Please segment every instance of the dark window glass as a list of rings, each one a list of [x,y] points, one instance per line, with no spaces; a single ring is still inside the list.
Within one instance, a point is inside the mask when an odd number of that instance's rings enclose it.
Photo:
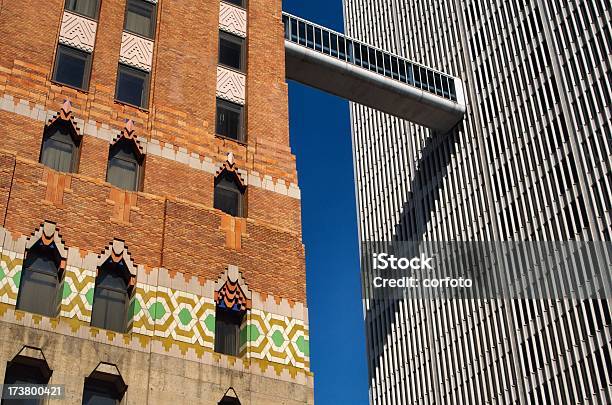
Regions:
[[[355,63],[356,65],[361,66],[362,62],[361,53],[361,48],[360,44],[356,43],[354,45]]]
[[[377,68],[377,72],[380,74],[384,74],[384,70],[383,53],[380,51],[376,51]]]
[[[451,100],[456,101],[457,101],[457,99],[455,89],[455,82],[453,79],[449,79],[449,92]]]
[[[56,122],[54,125],[46,130],[43,139],[40,158],[40,162],[46,166],[58,171],[65,172],[76,172],[76,159],[78,155],[78,146],[71,135],[71,131],[70,124],[66,124],[62,122]]]
[[[217,134],[229,138],[244,142],[243,117],[243,106],[219,99],[217,99],[217,106],[216,129]]]
[[[305,22],[301,21],[298,22],[299,28],[298,36],[299,38],[299,44],[302,45],[306,45],[306,26]]]
[[[329,54],[330,52],[329,31],[323,31],[323,51],[325,54]]]
[[[132,191],[138,191],[140,182],[139,181],[140,163],[133,148],[134,148],[133,142],[126,140],[122,140],[110,148],[107,170],[107,182],[119,188]]]
[[[98,0],[65,0],[65,9],[88,17],[93,19],[97,19],[98,7]]]
[[[244,7],[245,0],[222,0],[228,3],[233,4],[237,6]]]
[[[398,72],[399,76],[399,80],[403,82],[408,82],[406,76],[406,65],[405,61],[401,60],[399,60],[399,66],[398,64],[399,70]]]
[[[330,32],[331,55],[338,58],[338,36],[335,34]]]
[[[416,85],[415,83],[414,70],[413,71],[414,67],[411,63],[406,62],[406,73],[407,77],[406,79],[409,84]]]
[[[53,80],[59,83],[64,84],[81,89],[87,89],[88,85],[91,59],[91,54],[63,45],[58,45]]]
[[[391,65],[391,60],[390,55],[385,53],[384,55],[383,53],[384,67],[384,75],[388,77],[390,77],[392,76]]]
[[[362,66],[363,67],[367,69],[369,68],[369,62],[368,51],[368,47],[364,45],[361,45]]]
[[[306,30],[306,40],[307,40],[306,44],[308,48],[314,49],[314,27],[311,25],[307,25]]]
[[[143,108],[147,106],[148,98],[149,73],[120,64],[118,70],[116,98],[119,101]]]
[[[226,213],[235,217],[243,216],[244,196],[244,192],[234,175],[224,171],[215,179],[214,202],[214,208],[218,209]]]
[[[291,28],[291,41],[297,43],[298,41],[297,22],[297,20],[293,19],[292,18],[290,22]]]
[[[318,51],[322,51],[322,33],[320,28],[315,28],[315,49]]]
[[[434,72],[430,70],[427,70],[428,88],[429,92],[435,93],[435,89]]]
[[[117,390],[115,386],[109,382],[86,377],[83,392],[82,405],[118,405],[120,402],[123,395],[117,392]]]
[[[44,376],[38,367],[31,365],[16,363],[12,361],[7,364],[4,382],[5,388],[6,391],[6,385],[38,384],[46,384],[49,382],[49,378]],[[11,400],[3,399],[1,402],[2,405],[39,405],[43,404],[43,399],[31,399]]]
[[[437,95],[442,95],[442,89],[441,76],[439,73],[435,73],[434,75],[435,83],[435,91]]]
[[[237,356],[239,352],[239,338],[240,326],[242,322],[243,314],[238,312],[221,308],[217,308],[215,322],[215,352],[235,356]]]
[[[376,72],[377,68],[377,64],[376,53],[374,49],[370,48],[368,48],[369,58],[369,69],[372,71]],[[382,63],[380,60],[379,63]]]
[[[59,256],[54,249],[38,243],[27,253],[22,270],[16,308],[21,310],[51,317],[56,317],[59,310],[61,289],[60,290]]]
[[[284,33],[285,39],[290,39],[290,32],[289,17],[285,15],[283,15]]]
[[[390,66],[392,74],[393,79],[397,80],[399,79],[398,66],[398,60],[396,57],[392,57],[390,58],[391,62],[391,66]]]
[[[107,264],[99,269],[99,274],[96,281],[91,319],[91,326],[114,331],[124,334],[126,326],[128,299],[128,282],[124,275],[126,270],[122,268],[126,264],[122,261],[116,264]]]
[[[244,40],[241,38],[224,32],[220,32],[219,41],[219,64],[241,71],[244,71],[244,56],[243,50]]]
[[[153,38],[155,31],[155,5],[149,2],[142,0],[128,0],[126,8],[125,26],[124,29],[129,32],[148,38]]]
[[[346,48],[345,39],[342,37],[338,37],[338,50],[339,58],[343,60],[346,60]]]
[[[449,96],[448,79],[449,81],[448,77],[444,76],[442,76],[442,84],[443,96],[446,98],[450,97]]]
[[[353,43],[352,41],[347,39],[346,42],[346,47],[347,61],[351,62],[349,63],[354,63],[354,52]]]
[[[421,82],[421,87],[422,89],[427,90],[428,88],[428,78],[427,71],[425,68],[421,67],[419,67]]]

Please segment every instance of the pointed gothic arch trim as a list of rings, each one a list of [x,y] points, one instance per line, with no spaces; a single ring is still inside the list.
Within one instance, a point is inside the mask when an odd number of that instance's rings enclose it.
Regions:
[[[239,311],[245,311],[252,308],[252,293],[247,284],[244,280],[237,266],[229,265],[216,282],[215,285],[215,295],[214,297],[216,305],[222,307],[232,310]]]
[[[56,223],[50,221],[46,221],[41,224],[39,228],[28,237],[26,241],[26,250],[31,249],[39,240],[43,245],[48,246],[54,244],[62,262],[60,267],[64,268],[68,255],[68,251],[61,236],[57,227]]]
[[[138,160],[142,161],[146,153],[138,137],[135,132],[135,125],[133,120],[127,119],[125,125],[123,129],[119,134],[115,135],[111,141],[111,148],[122,140],[126,140],[133,143],[134,149],[136,153]]]
[[[61,122],[68,124],[70,129],[70,134],[77,146],[83,137],[82,132],[75,120],[72,109],[72,103],[67,98],[62,105],[59,111],[51,118],[50,118],[45,126],[44,133],[45,133],[55,125],[59,124]]]

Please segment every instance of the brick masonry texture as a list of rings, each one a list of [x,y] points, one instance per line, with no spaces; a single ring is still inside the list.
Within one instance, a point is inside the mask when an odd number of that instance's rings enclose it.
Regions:
[[[284,55],[280,0],[248,0],[248,15],[245,117],[247,138],[243,144],[215,136],[215,115],[220,1],[216,0],[197,1],[165,0],[158,1],[148,107],[141,109],[114,101],[126,0],[102,0],[96,33],[89,88],[84,92],[51,81],[64,5],[63,0],[17,2],[0,3],[0,207],[3,228],[14,235],[30,235],[44,220],[56,222],[66,246],[83,254],[99,253],[115,238],[124,240],[135,263],[143,268],[138,277],[148,278],[157,268],[194,277],[202,283],[216,279],[228,265],[238,266],[251,290],[264,300],[269,297],[306,308],[304,248],[301,239],[301,213],[295,158],[289,146],[287,86],[285,82]],[[45,124],[67,99],[71,101],[72,113],[82,135],[78,171],[70,174],[58,174],[38,163]],[[110,141],[120,133],[127,119],[132,119],[145,155],[142,191],[133,193],[117,189],[105,181]],[[247,217],[238,224],[213,207],[214,175],[231,153],[247,185]],[[292,389],[302,392],[295,403],[312,403],[312,389],[278,386],[270,388],[284,390],[277,398],[290,398]],[[10,339],[36,343],[36,333],[19,330],[33,325],[13,325]],[[223,371],[222,385],[236,377]],[[47,350],[62,350],[50,343]],[[252,403],[276,403],[256,400]]]

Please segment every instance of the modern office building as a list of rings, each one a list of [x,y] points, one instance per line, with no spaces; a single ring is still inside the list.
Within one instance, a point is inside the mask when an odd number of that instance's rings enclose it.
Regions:
[[[0,383],[64,384],[65,404],[313,404],[313,376],[309,369],[309,341],[304,254],[301,236],[300,200],[295,161],[289,146],[287,90],[280,0],[211,0],[192,2],[177,0],[32,0],[0,3],[0,359]]]
[[[358,213],[361,241],[517,241],[611,240],[612,135],[611,120],[612,47],[610,2],[603,1],[528,1],[344,0],[346,33],[365,42],[463,79],[467,111],[465,120],[450,132],[433,131],[356,104],[351,105]],[[608,300],[499,300],[411,300],[383,303],[365,300],[365,311],[370,384],[371,404],[522,403],[612,403],[610,305]]]

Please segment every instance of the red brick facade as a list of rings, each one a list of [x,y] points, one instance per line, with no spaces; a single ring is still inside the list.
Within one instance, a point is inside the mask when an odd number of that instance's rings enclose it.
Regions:
[[[145,141],[157,140],[162,149],[170,143],[173,150],[208,158],[219,167],[231,151],[240,170],[264,178],[270,175],[271,184],[297,184],[295,159],[289,148],[287,86],[285,82],[284,55],[280,0],[249,0],[248,5],[248,45],[246,78],[246,144],[241,144],[215,136],[216,75],[219,23],[219,0],[189,2],[178,0],[160,0],[157,6],[157,20],[148,109],[139,109],[116,102],[114,96],[126,0],[102,0],[97,31],[89,90],[85,92],[53,83],[51,78],[64,4],[63,0],[38,1],[28,0],[22,2],[1,2],[0,11],[0,98],[13,100],[15,111],[5,105],[0,111],[0,207],[5,228],[14,234],[30,234],[45,220],[56,222],[67,246],[98,253],[114,238],[124,239],[135,262],[149,269],[159,267],[187,273],[202,279],[216,280],[227,264],[238,265],[253,292],[305,303],[305,277],[304,250],[301,242],[300,199],[262,187],[247,185],[247,219],[233,222],[213,206],[214,173],[192,168],[189,164],[150,153],[146,155],[142,192],[130,193],[115,188],[105,181],[110,142],[85,132],[82,141],[78,173],[58,174],[38,163],[46,117],[26,116],[25,111],[59,111],[65,99],[72,101],[72,116],[87,126],[94,122],[96,129],[109,128],[115,136],[121,132],[126,119],[134,119],[136,135]]]

